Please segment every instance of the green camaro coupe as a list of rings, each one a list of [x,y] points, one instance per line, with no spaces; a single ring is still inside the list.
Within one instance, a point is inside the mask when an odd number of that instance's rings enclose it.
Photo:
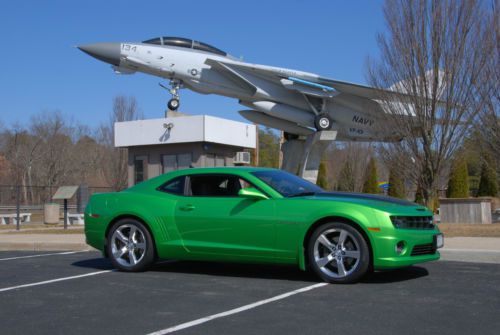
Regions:
[[[231,168],[196,168],[171,172],[138,184],[122,192],[93,194],[85,211],[85,233],[88,244],[102,251],[118,269],[125,271],[143,271],[157,259],[196,260],[293,264],[304,270],[311,269],[323,280],[332,283],[345,283],[358,281],[367,271],[405,267],[413,264],[440,259],[437,248],[443,247],[443,236],[433,222],[432,212],[414,203],[388,197],[363,194],[324,191],[319,187],[292,174],[276,169],[245,167]]]

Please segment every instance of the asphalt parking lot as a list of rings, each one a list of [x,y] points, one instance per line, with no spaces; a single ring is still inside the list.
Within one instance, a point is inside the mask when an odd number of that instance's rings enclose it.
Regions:
[[[190,334],[391,334],[399,333],[408,334],[436,333],[449,334],[500,334],[500,264],[483,264],[443,261],[425,264],[395,271],[374,273],[357,285],[323,285],[313,276],[291,267],[191,262],[164,262],[143,273],[124,273],[112,271],[110,264],[96,252],[52,253],[17,252],[0,252],[0,334],[148,334],[152,332]]]

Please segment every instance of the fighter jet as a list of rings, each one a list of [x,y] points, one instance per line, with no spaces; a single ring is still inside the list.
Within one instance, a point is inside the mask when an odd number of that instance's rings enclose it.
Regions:
[[[378,141],[399,141],[401,137],[393,128],[380,126],[387,122],[384,116],[385,110],[381,97],[393,96],[399,100],[403,94],[326,78],[316,74],[290,69],[248,63],[206,43],[178,37],[158,37],[141,42],[111,43],[100,43],[78,46],[79,49],[97,59],[109,63],[117,74],[130,74],[141,72],[169,80],[171,98],[168,103],[168,109],[177,110],[180,104],[179,90],[184,87],[203,94],[216,94],[238,99],[240,104],[250,109],[239,111],[242,116],[250,121],[284,131],[286,136],[312,135],[315,131],[337,130],[337,140]]]

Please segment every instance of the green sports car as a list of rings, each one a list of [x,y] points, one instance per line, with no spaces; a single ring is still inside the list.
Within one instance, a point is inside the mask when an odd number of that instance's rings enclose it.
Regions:
[[[345,283],[358,281],[367,271],[405,267],[413,264],[440,259],[438,248],[443,247],[443,236],[433,222],[432,213],[425,207],[398,199],[374,195],[324,191],[319,187],[292,174],[276,169],[246,167],[196,168],[171,172],[141,183],[121,192],[93,194],[85,211],[85,231],[87,243],[109,257],[116,268],[125,271],[143,271],[157,259],[224,261],[294,264],[303,270],[311,269],[323,280],[332,283]]]

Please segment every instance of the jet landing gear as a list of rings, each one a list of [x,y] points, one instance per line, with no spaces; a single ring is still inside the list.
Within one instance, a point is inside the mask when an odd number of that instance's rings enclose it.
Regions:
[[[180,104],[180,103],[178,98],[173,98],[169,100],[167,105],[169,110],[173,111],[177,110]]]
[[[327,113],[322,113],[318,115],[316,115],[314,123],[315,123],[315,126],[318,131],[328,130],[331,129],[332,125],[332,121]]]
[[[167,106],[170,111],[175,111],[179,108],[180,104],[179,90],[182,88],[182,82],[177,80],[171,80],[170,83],[170,89],[166,87],[160,83],[159,85],[169,91],[173,98],[168,101]]]
[[[326,112],[327,108],[325,99],[311,96],[304,94],[304,97],[309,106],[311,110],[315,115],[314,124],[317,131],[323,131],[332,129],[333,122],[328,113]]]

